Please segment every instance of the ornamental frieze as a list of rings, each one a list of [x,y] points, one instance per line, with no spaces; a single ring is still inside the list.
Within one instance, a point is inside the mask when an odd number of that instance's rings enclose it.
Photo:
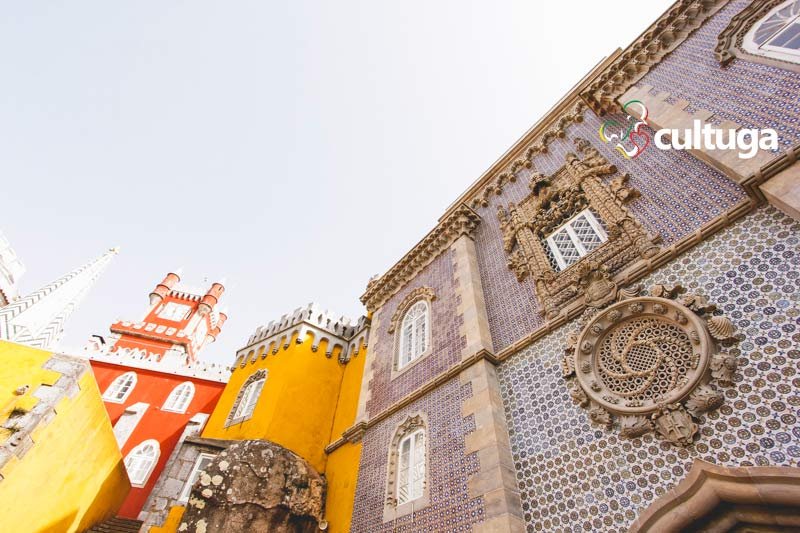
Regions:
[[[615,291],[617,301],[600,309],[590,306],[579,321],[577,331],[569,336],[562,363],[562,370],[571,396],[575,402],[587,409],[592,422],[610,429],[617,424],[622,437],[633,438],[654,431],[673,444],[690,445],[698,429],[696,420],[705,412],[718,408],[725,400],[719,387],[731,386],[736,366],[736,358],[723,349],[736,342],[734,326],[726,317],[712,314],[716,308],[699,295],[683,294],[683,288],[655,285],[646,295],[638,295],[638,288]]]

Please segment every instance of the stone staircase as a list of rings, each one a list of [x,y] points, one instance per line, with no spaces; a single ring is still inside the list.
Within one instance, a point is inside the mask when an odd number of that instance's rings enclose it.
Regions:
[[[93,526],[87,533],[138,533],[143,522],[138,520],[115,517]]]

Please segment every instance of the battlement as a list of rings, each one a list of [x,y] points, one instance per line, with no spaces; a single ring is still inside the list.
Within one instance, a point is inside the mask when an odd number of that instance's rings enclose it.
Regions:
[[[155,353],[150,353],[143,349],[123,348],[112,351],[113,342],[108,345],[96,343],[90,343],[85,347],[83,356],[90,360],[163,373],[212,381],[223,383],[227,383],[231,370],[229,366],[198,360],[186,362],[185,353],[170,349],[163,357]]]
[[[258,327],[245,346],[238,351],[234,368],[243,367],[248,362],[254,362],[259,356],[264,357],[269,354],[277,354],[280,349],[288,349],[293,338],[297,344],[303,343],[310,332],[313,336],[312,351],[316,351],[323,341],[327,341],[326,357],[330,357],[337,346],[341,349],[339,358],[342,363],[349,361],[350,357],[358,354],[362,346],[366,347],[367,343],[366,331],[369,326],[369,320],[363,315],[355,323],[349,318],[342,316],[337,319],[327,310],[322,310],[315,302],[309,304],[284,315],[280,319]]]

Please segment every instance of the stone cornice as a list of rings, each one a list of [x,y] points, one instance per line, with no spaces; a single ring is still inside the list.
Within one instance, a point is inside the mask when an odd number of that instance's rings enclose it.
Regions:
[[[546,153],[548,144],[555,139],[564,137],[564,131],[571,123],[580,121],[585,107],[579,96],[586,87],[617,58],[622,51],[618,49],[604,59],[585,76],[560,100],[550,109],[488,169],[453,203],[441,218],[446,218],[454,210],[462,204],[473,206],[484,205],[486,200],[492,193],[501,194],[506,183],[515,181],[518,170],[530,167],[530,162],[536,153]]]
[[[666,55],[677,47],[695,30],[717,11],[726,4],[729,0],[680,0],[675,3],[629,46],[581,93],[581,97],[593,111],[599,115],[612,111],[618,107],[616,100],[647,73]]]
[[[482,218],[467,206],[462,204],[441,220],[436,227],[432,230],[398,262],[382,276],[370,281],[365,292],[361,297],[361,302],[365,304],[368,310],[372,312],[378,309],[393,295],[397,292],[427,265],[443,252],[459,237],[466,234],[471,236]]]

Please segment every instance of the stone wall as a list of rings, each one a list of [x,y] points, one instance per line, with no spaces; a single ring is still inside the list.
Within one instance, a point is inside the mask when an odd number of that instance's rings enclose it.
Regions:
[[[745,337],[732,351],[739,362],[733,386],[725,388],[725,403],[717,410],[704,414],[698,424],[700,431],[692,446],[676,447],[651,434],[629,440],[620,437],[617,430],[591,425],[585,409],[573,404],[561,375],[561,358],[572,323],[565,326],[514,355],[500,366],[499,375],[526,524],[529,531],[625,531],[641,511],[684,478],[696,458],[727,466],[797,466],[800,462],[800,403],[798,366],[800,333],[800,225],[773,208],[765,206],[648,276],[642,284],[682,284],[694,293],[703,294],[729,317]]]

